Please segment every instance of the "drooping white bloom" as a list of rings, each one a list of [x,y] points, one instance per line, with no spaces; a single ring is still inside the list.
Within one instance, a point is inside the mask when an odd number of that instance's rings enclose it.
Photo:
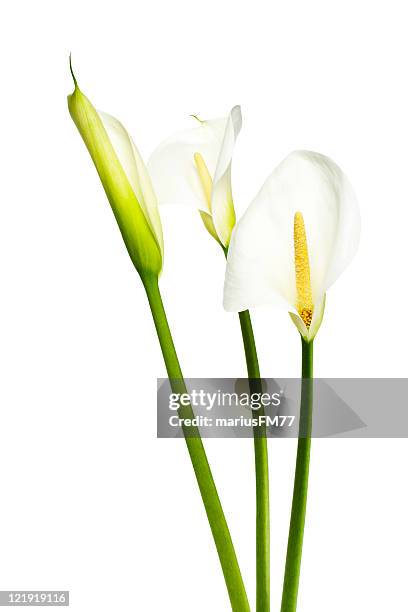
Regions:
[[[81,135],[94,163],[111,206],[130,256],[136,268],[141,275],[148,274],[159,275],[162,269],[163,257],[163,241],[161,224],[156,197],[144,162],[124,126],[114,117],[96,110],[86,96],[80,91],[74,76],[75,90],[68,98],[68,105],[71,116]]]
[[[206,121],[198,120],[198,124],[195,128],[177,133],[164,141],[153,153],[148,163],[149,172],[160,204],[171,203],[194,205],[198,208],[207,230],[224,247],[228,246],[232,230],[235,224],[235,214],[231,186],[231,168],[234,146],[242,124],[240,106],[235,106],[227,117]]]
[[[240,311],[268,303],[287,310],[304,338],[309,341],[314,338],[322,320],[326,291],[349,264],[357,250],[360,233],[360,217],[355,195],[347,178],[339,167],[330,159],[318,153],[306,151],[294,151],[271,174],[246,212],[235,228],[229,249],[224,292],[224,308],[229,311]]]

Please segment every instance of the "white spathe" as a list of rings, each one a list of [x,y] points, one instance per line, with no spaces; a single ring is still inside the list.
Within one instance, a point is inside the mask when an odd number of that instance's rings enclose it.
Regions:
[[[229,311],[239,311],[268,304],[288,310],[302,335],[311,341],[317,331],[323,316],[325,293],[351,261],[357,250],[360,233],[360,215],[354,192],[347,178],[339,167],[329,158],[318,153],[307,151],[294,151],[270,175],[234,230],[229,248],[224,291],[224,308]],[[310,329],[306,328],[296,309],[297,299],[294,245],[294,216],[297,211],[302,213],[305,225],[309,257],[314,313]]]
[[[235,215],[232,197],[231,182],[231,166],[234,146],[242,124],[241,110],[239,106],[235,106],[227,117],[205,121],[198,120],[198,124],[195,128],[179,132],[162,142],[153,153],[148,162],[148,169],[160,204],[183,204],[192,205],[210,216],[219,240],[224,246],[228,245],[235,222]],[[212,181],[211,203],[207,201],[194,158],[196,152],[201,155],[209,171]]]
[[[138,202],[153,233],[157,240],[162,256],[164,250],[162,228],[158,207],[157,198],[152,186],[152,182],[145,164],[131,137],[121,122],[113,116],[101,111],[97,111],[118,159],[136,196]]]

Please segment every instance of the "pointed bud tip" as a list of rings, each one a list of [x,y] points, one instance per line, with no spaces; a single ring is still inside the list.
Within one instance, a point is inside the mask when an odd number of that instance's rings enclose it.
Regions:
[[[74,82],[75,89],[79,89],[78,85],[77,80],[74,73],[72,63],[72,55],[70,52],[69,57],[69,66],[70,72]]]
[[[191,114],[190,117],[194,118],[195,120],[201,124],[204,124],[205,122],[204,120],[200,119],[200,117],[199,116],[195,114]]]

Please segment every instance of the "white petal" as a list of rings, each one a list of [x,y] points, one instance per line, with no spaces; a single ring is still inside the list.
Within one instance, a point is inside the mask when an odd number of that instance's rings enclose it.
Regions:
[[[146,167],[139,153],[127,131],[121,123],[114,117],[98,110],[98,113],[118,158],[147,220],[152,231],[156,238],[163,257],[163,240],[161,222],[159,214],[156,196],[154,192],[151,180]]]
[[[226,125],[224,137],[220,151],[214,176],[211,203],[211,207],[214,225],[221,241],[224,246],[228,246],[230,239],[232,230],[235,224],[235,212],[233,204],[231,184],[231,168],[233,152],[236,140],[242,126],[242,121],[241,110],[239,106],[235,106],[231,111]]]
[[[313,300],[315,304],[320,304],[326,290],[350,262],[357,248],[360,231],[360,217],[355,197],[347,178],[334,162],[321,154],[305,151],[297,151],[290,154],[271,174],[235,229],[229,250],[228,262],[225,282],[224,303],[226,310],[237,311],[267,303],[283,307],[292,312],[296,312],[296,294],[293,233],[294,215],[298,210],[303,214],[308,244]]]
[[[219,243],[219,239],[216,231],[214,225],[212,217],[209,213],[199,210],[200,215],[205,227],[211,236]]]
[[[200,122],[195,128],[179,132],[170,137],[160,144],[151,156],[148,162],[148,169],[160,204],[183,204],[192,205],[206,212],[210,212],[194,161],[194,153],[199,152],[202,156],[212,177],[214,176],[228,118],[222,118],[209,121]]]

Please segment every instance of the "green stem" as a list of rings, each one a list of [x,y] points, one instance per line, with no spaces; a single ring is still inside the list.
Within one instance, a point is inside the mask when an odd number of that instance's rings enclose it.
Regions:
[[[270,538],[269,495],[268,452],[265,425],[254,426],[254,443],[256,486],[256,612],[270,612]],[[244,345],[248,375],[251,393],[262,393],[262,386],[255,342],[249,311],[247,310],[239,313],[242,334]],[[263,408],[254,412],[255,417],[264,416]]]
[[[294,485],[288,542],[284,581],[281,608],[281,612],[296,612],[305,521],[309,470],[312,424],[313,396],[313,342],[307,343],[302,337],[302,381],[299,432]]]
[[[256,485],[256,612],[270,612],[270,522],[268,453],[266,429],[265,425],[253,427],[254,437],[255,471]],[[260,375],[260,371],[254,335],[249,310],[239,312],[240,322],[245,354],[250,388],[251,393],[262,393],[262,385]],[[263,407],[255,412],[254,417],[264,416],[264,411]],[[226,258],[228,253],[228,248],[222,247]]]
[[[221,564],[233,612],[249,612],[250,608],[232,540],[211,471],[203,444],[197,428],[184,428],[185,440],[202,498]],[[145,287],[156,329],[172,390],[176,393],[186,393],[186,388],[159,290],[157,277],[146,277],[141,279]],[[184,418],[193,418],[194,414],[191,406],[186,406],[178,412]]]

